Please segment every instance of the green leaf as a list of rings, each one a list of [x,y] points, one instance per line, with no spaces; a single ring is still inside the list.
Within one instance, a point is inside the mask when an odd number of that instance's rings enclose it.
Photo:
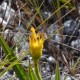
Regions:
[[[37,77],[33,69],[32,68],[32,67],[29,63],[29,74],[30,80],[37,80]]]
[[[59,64],[60,63],[56,62],[56,69],[55,80],[60,80],[60,73],[59,68]]]
[[[14,62],[17,60],[18,60],[16,56],[14,54],[10,47],[9,47],[5,41],[2,37],[1,35],[0,38],[0,43],[3,49],[3,50],[5,53],[9,61],[13,63]],[[21,64],[15,64],[14,66],[13,64],[13,69],[18,77],[21,79],[19,80],[28,80],[27,74],[25,70]],[[18,61],[19,63],[21,62],[19,61]],[[5,71],[6,71],[6,70],[5,69]]]

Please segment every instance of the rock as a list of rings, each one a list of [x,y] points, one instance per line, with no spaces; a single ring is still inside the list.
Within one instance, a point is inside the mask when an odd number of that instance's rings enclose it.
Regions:
[[[5,1],[0,5],[0,23],[1,23],[3,19],[3,22],[4,23],[2,23],[5,28],[7,24],[12,16],[14,15],[15,11],[8,5],[7,4]],[[4,21],[3,18],[4,14],[5,14]],[[6,7],[7,7],[7,8],[6,9]],[[6,11],[6,12],[5,13],[5,11]]]
[[[66,79],[67,80],[72,80],[71,77],[67,76]]]
[[[55,75],[52,75],[51,78],[51,80],[55,80]]]
[[[40,65],[42,75],[44,78],[50,76],[51,75],[51,71],[50,66],[48,62],[44,62],[44,63]]]
[[[51,55],[48,59],[47,57],[47,61],[51,63],[56,63],[55,57],[54,59]]]
[[[52,13],[49,11],[44,11],[42,10],[41,12],[45,20],[46,19],[50,17]]]
[[[64,79],[66,75],[66,79],[65,80],[72,80],[70,76],[65,72],[63,72],[61,76],[61,80],[64,80]]]
[[[63,32],[64,35],[72,35],[72,34],[76,27],[76,22],[73,20],[69,20],[64,23]],[[78,34],[78,31],[76,31],[74,35],[75,36],[79,35]],[[78,30],[78,29],[77,28],[77,30]]]
[[[78,40],[75,40],[71,42],[71,46],[75,48],[80,49],[80,39],[76,39]]]
[[[61,38],[59,35],[59,34],[57,30],[59,29],[59,25],[57,24],[52,24],[48,29],[47,27],[47,31],[51,38],[57,42],[55,43],[60,42],[61,42],[62,39]]]
[[[64,23],[64,27],[63,27],[63,34],[65,36],[64,43],[68,43],[70,45],[71,44],[71,41],[76,40],[79,35],[79,29],[80,27],[79,26],[80,26],[80,24],[77,18],[75,21],[74,20],[69,20]],[[66,36],[65,36],[66,35]]]

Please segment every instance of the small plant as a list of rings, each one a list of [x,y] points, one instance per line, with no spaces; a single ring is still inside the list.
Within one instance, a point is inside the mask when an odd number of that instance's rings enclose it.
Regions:
[[[29,37],[29,42],[31,54],[34,62],[35,72],[38,80],[42,80],[42,78],[40,74],[39,69],[38,61],[42,54],[43,45],[44,39],[44,34],[42,33],[37,33],[36,35],[35,30],[32,26],[31,28],[31,35]]]

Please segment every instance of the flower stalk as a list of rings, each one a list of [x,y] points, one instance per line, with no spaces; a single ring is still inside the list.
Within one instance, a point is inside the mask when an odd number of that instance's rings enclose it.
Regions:
[[[42,80],[41,73],[40,75],[39,67],[38,60],[34,60],[34,62],[35,72],[38,80]]]

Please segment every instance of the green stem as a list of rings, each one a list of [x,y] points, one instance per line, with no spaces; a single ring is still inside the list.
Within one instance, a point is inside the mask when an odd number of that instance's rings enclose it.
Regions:
[[[34,60],[34,64],[36,76],[37,76],[38,80],[42,80],[42,79],[39,69],[38,60]]]

